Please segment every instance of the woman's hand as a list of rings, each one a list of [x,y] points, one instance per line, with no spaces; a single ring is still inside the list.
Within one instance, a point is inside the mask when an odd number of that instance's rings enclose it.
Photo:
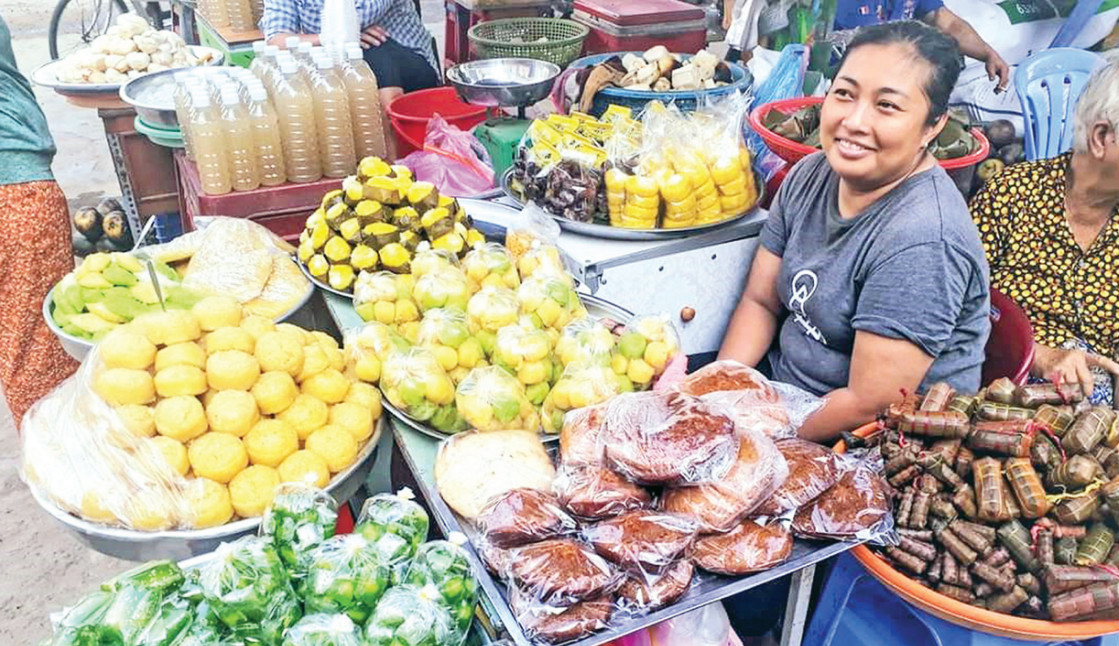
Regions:
[[[1080,350],[1064,350],[1036,344],[1030,372],[1033,376],[1063,383],[1079,383],[1087,397],[1093,393],[1095,379],[1090,369],[1092,367],[1099,367],[1113,375],[1119,375],[1119,364],[1105,357]]]
[[[388,33],[380,26],[375,24],[367,27],[361,32],[360,37],[361,45],[363,49],[368,49],[372,47],[378,47],[384,43],[389,37]]]

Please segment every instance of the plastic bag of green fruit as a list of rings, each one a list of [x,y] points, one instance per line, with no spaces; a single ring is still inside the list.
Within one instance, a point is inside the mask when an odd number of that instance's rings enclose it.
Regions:
[[[449,251],[440,249],[432,249],[429,243],[424,242],[420,244],[416,251],[411,264],[411,275],[417,280],[426,275],[446,269],[460,270],[460,263],[457,256]]]
[[[384,362],[389,356],[409,350],[413,345],[388,325],[376,322],[371,322],[357,330],[348,331],[344,343],[347,367],[359,379],[368,383],[377,384],[381,376]]]
[[[468,558],[463,547],[467,537],[453,532],[449,541],[439,540],[423,544],[418,551],[409,572],[407,582],[421,588],[431,586],[438,590],[442,604],[447,608],[451,616],[453,629],[465,636],[471,625],[477,600],[477,583],[473,576]]]
[[[552,341],[547,333],[528,324],[517,324],[502,328],[496,335],[493,354],[493,363],[514,375],[519,382],[523,384],[529,401],[536,406],[541,405],[551,386],[562,371],[552,352]]]
[[[466,311],[471,292],[465,275],[457,268],[442,268],[423,275],[417,279],[413,292],[413,297],[421,311],[425,312],[432,309],[441,308],[451,308]]]
[[[481,431],[516,430],[539,431],[541,427],[540,416],[526,395],[525,386],[513,376],[497,365],[473,369],[457,388],[456,403],[459,411],[469,425]]]
[[[303,483],[284,483],[278,487],[271,505],[265,510],[260,529],[261,535],[269,538],[281,559],[294,578],[302,578],[309,564],[307,558],[315,548],[334,535],[338,516],[337,503],[331,495],[318,488]]]
[[[425,348],[414,347],[404,352],[392,354],[383,362],[380,386],[385,396],[393,406],[413,419],[429,423],[433,427],[443,432],[452,433],[465,429],[465,425],[454,404],[455,386],[432,352]]]
[[[306,615],[285,632],[281,646],[362,646],[362,638],[358,627],[346,614],[329,614],[322,613]]]
[[[591,317],[586,317],[573,321],[564,328],[556,345],[555,354],[562,366],[583,362],[596,362],[604,365],[609,364],[618,338],[603,322]]]
[[[359,275],[354,288],[354,308],[364,321],[375,321],[388,325],[401,324],[419,320],[421,312],[412,296],[416,278],[407,274],[398,274],[386,271],[372,273],[364,272]]]
[[[413,498],[412,492],[405,488],[395,494],[378,494],[366,500],[359,514],[355,527],[354,533],[363,537],[375,546],[383,562],[391,568],[394,584],[404,577],[421,543],[426,540],[430,523],[427,513]]]
[[[224,543],[216,550],[214,559],[203,566],[198,582],[204,598],[220,621],[237,636],[269,643],[278,643],[283,632],[300,618],[301,612],[287,572],[278,554],[269,539],[256,536],[245,536],[231,543]]]
[[[568,280],[562,277],[547,275],[540,275],[525,280],[518,290],[517,294],[522,306],[522,311],[533,323],[537,328],[555,330],[557,339],[561,330],[574,320],[587,316],[587,312],[580,299]]]
[[[450,615],[438,601],[439,593],[433,587],[421,588],[410,585],[402,585],[389,590],[381,600],[364,630],[365,646],[458,646],[462,640],[453,629]]]
[[[486,364],[485,355],[480,342],[471,334],[466,314],[458,309],[446,308],[437,308],[425,312],[418,331],[418,345],[428,349],[433,353],[440,364],[457,385],[471,369]]]
[[[557,433],[562,429],[564,415],[569,411],[600,403],[620,393],[632,391],[633,387],[625,376],[615,374],[611,367],[597,362],[569,364],[544,401],[541,412],[544,429],[549,433]]]
[[[492,353],[496,335],[499,329],[518,322],[521,311],[521,304],[515,291],[503,287],[485,286],[470,298],[467,309],[468,320],[471,332],[477,336],[488,357]]]
[[[330,538],[314,549],[308,556],[308,568],[298,590],[307,613],[343,613],[358,623],[364,623],[390,584],[391,571],[379,552],[376,544],[368,540],[361,534],[347,534]]]
[[[498,243],[486,243],[468,252],[462,261],[462,268],[467,277],[472,293],[476,293],[484,286],[502,287],[515,290],[520,286],[520,280],[515,261],[510,252],[502,245]]]
[[[636,390],[648,389],[680,351],[679,335],[666,315],[638,316],[627,323],[623,332],[617,342],[611,358],[611,366],[615,373],[628,379]]]

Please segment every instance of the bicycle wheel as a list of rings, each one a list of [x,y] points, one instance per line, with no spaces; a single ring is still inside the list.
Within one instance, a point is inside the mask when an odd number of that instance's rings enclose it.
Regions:
[[[50,20],[48,35],[48,43],[52,61],[82,48],[98,36],[104,34],[119,16],[127,12],[127,7],[124,0],[58,0]]]

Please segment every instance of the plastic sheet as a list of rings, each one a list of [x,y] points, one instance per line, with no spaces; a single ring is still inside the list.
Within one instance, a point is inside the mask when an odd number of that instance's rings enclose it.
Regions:
[[[697,540],[693,550],[693,559],[697,566],[707,571],[730,576],[737,576],[769,569],[787,560],[791,554],[793,545],[793,535],[783,522],[773,522],[763,525],[753,520],[747,519],[727,533],[704,536]]]
[[[559,439],[560,445],[560,456],[562,464],[569,467],[588,466],[597,466],[603,463],[605,455],[605,447],[600,441],[600,435],[604,427],[607,409],[606,403],[576,409],[570,412],[564,417]]]
[[[615,609],[615,602],[613,596],[609,595],[577,603],[570,606],[551,606],[534,601],[530,596],[515,589],[511,595],[510,601],[514,615],[529,637],[552,643],[563,643],[592,633],[607,628]]]
[[[518,268],[522,279],[527,275],[520,267],[520,260],[530,251],[542,245],[553,245],[559,239],[561,228],[548,213],[535,204],[530,204],[525,206],[515,225],[508,228],[506,233],[505,246],[518,264]],[[564,268],[561,260],[560,269]]]
[[[308,614],[285,632],[281,646],[363,646],[359,628],[354,623],[349,616],[341,614]]]
[[[626,393],[613,399],[608,403],[604,430],[599,440],[604,444],[607,464],[631,481],[646,484],[696,483],[717,480],[728,474],[739,448],[733,422],[726,416],[707,406],[699,399],[678,393]]]
[[[796,437],[796,431],[807,417],[823,405],[823,400],[790,385],[771,382],[755,370],[735,361],[723,360],[712,363],[684,378],[676,387],[680,391],[726,407],[732,413],[736,423],[741,427],[757,430],[775,439]]]
[[[581,518],[592,519],[609,517],[635,510],[650,507],[652,503],[652,496],[647,490],[624,479],[613,471],[595,466],[568,466],[565,463],[556,479],[554,486],[560,503],[571,513]]]
[[[379,552],[378,545],[368,540],[361,533],[336,536],[325,541],[308,555],[308,570],[297,591],[302,597],[306,611],[310,613],[344,614],[360,625],[365,622],[390,584],[391,570]]]
[[[337,503],[326,491],[300,483],[286,483],[277,488],[272,504],[266,509],[260,528],[260,534],[270,539],[281,559],[294,577],[302,577],[308,565],[306,558],[315,548],[334,535],[338,516]]]
[[[623,575],[604,559],[596,554],[588,545],[572,539],[551,539],[516,549],[511,556],[507,574],[529,597],[546,605],[569,605],[580,601],[597,598],[614,590],[624,581]]]
[[[776,446],[788,464],[789,476],[777,490],[754,511],[757,516],[777,516],[797,509],[809,503],[835,484],[840,476],[837,455],[829,449],[818,444],[798,439],[787,439],[776,442]]]
[[[554,494],[528,488],[513,489],[492,499],[481,512],[476,522],[485,540],[496,547],[509,548],[539,541],[572,532],[576,529],[576,522],[561,508]]]
[[[819,539],[880,541],[887,540],[893,529],[893,520],[890,497],[890,487],[880,474],[881,470],[875,450],[843,473],[836,484],[796,513],[792,528],[796,536]]]
[[[625,582],[618,591],[618,603],[626,611],[641,612],[663,607],[676,601],[688,590],[694,577],[695,567],[691,560],[685,559],[674,563],[658,574],[629,572]]]
[[[740,434],[737,458],[723,477],[696,485],[671,488],[664,493],[662,505],[666,511],[679,514],[697,521],[704,532],[726,532],[736,526],[741,519],[752,512],[778,489],[788,477],[788,465],[772,441],[761,433],[748,432]]]
[[[683,518],[661,512],[642,510],[628,512],[616,517],[585,528],[583,532],[584,537],[600,555],[630,572],[655,573],[663,571],[689,551],[697,535],[697,525]]]
[[[457,197],[470,197],[490,190],[494,184],[494,173],[489,154],[473,134],[463,131],[436,114],[428,121],[423,149],[410,154],[399,162],[414,170],[415,178],[435,184],[442,194]]]
[[[524,385],[502,368],[494,365],[472,369],[458,386],[455,399],[457,407],[465,421],[474,428],[481,431],[510,430],[524,430],[537,432],[542,428],[539,415],[526,395]]]

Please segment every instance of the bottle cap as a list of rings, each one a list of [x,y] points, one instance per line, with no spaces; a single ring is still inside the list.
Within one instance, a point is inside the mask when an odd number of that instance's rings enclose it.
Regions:
[[[297,36],[290,36],[285,39],[284,44],[286,49],[289,50],[296,48],[303,40]]]
[[[257,40],[252,43],[252,49],[256,57],[262,54],[267,46],[266,41],[262,40]]]
[[[296,48],[299,53],[302,54],[310,55],[314,48],[313,44],[307,41],[301,41]]]
[[[268,98],[267,92],[263,85],[249,85],[249,91],[250,99],[255,102],[258,101],[266,101]]]
[[[223,105],[235,105],[241,102],[238,93],[238,89],[232,86],[227,86],[222,88],[220,94],[220,98]]]
[[[205,92],[192,92],[190,96],[191,100],[190,101],[192,106],[196,108],[206,108],[210,107],[211,103],[209,94]]]
[[[324,55],[320,55],[314,59],[315,63],[317,69],[322,70],[333,69],[333,60],[328,56]]]
[[[280,70],[282,74],[286,75],[290,75],[295,73],[297,68],[294,61],[290,59],[284,59],[279,62],[280,66]]]

